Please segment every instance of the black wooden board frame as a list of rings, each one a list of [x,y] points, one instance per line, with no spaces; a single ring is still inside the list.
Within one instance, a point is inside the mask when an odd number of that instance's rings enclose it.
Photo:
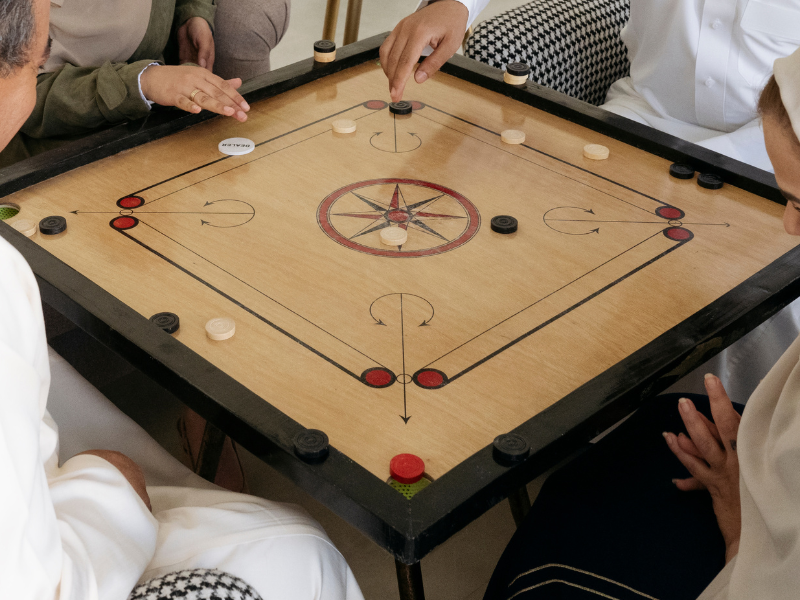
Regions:
[[[800,247],[796,247],[734,289],[514,430],[531,443],[530,457],[511,467],[495,462],[491,445],[480,450],[409,500],[339,451],[333,438],[329,457],[319,464],[306,464],[293,453],[293,439],[302,426],[32,241],[3,222],[0,234],[23,254],[36,275],[43,300],[191,407],[258,457],[267,462],[394,555],[401,562],[414,565],[439,544],[525,484],[580,448],[590,439],[637,407],[642,401],[663,390],[800,296]],[[529,82],[521,87],[504,84],[501,71],[456,55],[442,71],[665,158],[692,164],[699,171],[719,174],[729,184],[784,204],[773,175]],[[174,110],[154,111],[148,118],[112,127],[71,144],[37,156],[0,171],[0,197],[97,160],[171,134],[214,117],[210,114],[191,115]],[[376,58],[385,33],[339,49],[336,62],[318,65],[309,59],[275,71],[248,83],[245,97],[250,104]]]

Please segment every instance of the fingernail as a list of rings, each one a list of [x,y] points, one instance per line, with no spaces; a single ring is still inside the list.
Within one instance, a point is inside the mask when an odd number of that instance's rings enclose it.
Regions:
[[[206,64],[206,63],[205,59],[200,59],[199,64],[201,67],[205,68]]]
[[[390,90],[390,95],[393,99],[396,95],[396,88],[392,87]]]
[[[704,375],[704,381],[709,382],[714,382],[716,379],[717,378],[713,375],[714,374],[708,373]]]
[[[669,441],[669,433],[665,431],[663,433],[662,431],[662,436],[663,436],[665,440]]]
[[[679,401],[679,410],[683,411],[684,410],[688,410],[689,406],[688,405],[688,399],[684,398],[680,398]]]
[[[422,83],[427,80],[428,76],[427,73],[418,70],[415,75],[415,79],[417,83]]]
[[[679,480],[677,479],[673,479],[671,480],[672,484],[677,486],[677,484]]]
[[[249,105],[246,101],[242,101],[241,105],[242,107],[245,111],[249,111],[250,110],[250,106]]]
[[[235,110],[231,107],[227,107],[227,106],[223,108],[223,110],[225,114],[230,116],[234,114],[235,112]]]

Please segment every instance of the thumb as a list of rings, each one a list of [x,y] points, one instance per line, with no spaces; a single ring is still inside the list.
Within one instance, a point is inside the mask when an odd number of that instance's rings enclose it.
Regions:
[[[707,489],[705,485],[695,478],[693,477],[686,479],[673,479],[672,482],[679,490],[684,491],[698,491]]]
[[[447,60],[454,54],[457,47],[451,49],[451,44],[445,43],[440,43],[434,50],[419,66],[414,76],[416,82],[420,84],[427,80],[431,76],[436,73]]]

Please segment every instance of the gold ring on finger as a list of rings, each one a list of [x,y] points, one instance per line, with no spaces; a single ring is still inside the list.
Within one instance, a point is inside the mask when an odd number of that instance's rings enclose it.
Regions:
[[[202,91],[199,89],[195,89],[191,94],[189,97],[190,101],[193,102],[196,95]]]

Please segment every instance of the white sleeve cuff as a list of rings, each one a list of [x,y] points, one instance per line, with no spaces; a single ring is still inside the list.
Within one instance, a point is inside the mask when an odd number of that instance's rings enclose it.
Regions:
[[[488,4],[490,0],[456,0],[466,6],[469,14],[467,24],[467,29],[471,26],[473,22],[478,15]],[[415,12],[427,6],[437,0],[420,0]]]
[[[144,67],[137,77],[139,92],[141,97],[143,101],[147,104],[148,108],[151,108],[154,103],[146,98],[142,90],[141,81],[142,74],[151,66],[160,66],[160,63],[156,62],[153,62]]]

